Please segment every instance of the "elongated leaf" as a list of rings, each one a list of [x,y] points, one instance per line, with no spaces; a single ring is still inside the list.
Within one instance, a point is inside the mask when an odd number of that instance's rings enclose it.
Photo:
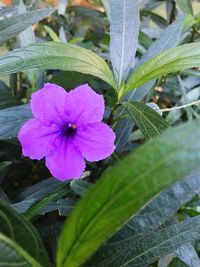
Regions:
[[[30,110],[30,106],[28,105],[21,105],[23,106],[18,106],[1,110],[0,111],[0,140],[4,140],[13,138],[17,137],[19,131],[21,127],[26,121],[32,117],[32,114]]]
[[[36,231],[31,224],[20,215],[13,209],[1,201],[0,204],[0,233],[1,233],[14,240],[28,253],[35,259],[39,262],[44,266],[49,267],[49,262],[47,254],[39,237]]]
[[[53,211],[58,211],[60,216],[69,216],[74,208],[77,202],[76,200],[72,199],[62,199],[56,202],[55,201],[48,204],[45,208],[41,210],[41,214],[44,214]]]
[[[133,240],[137,240],[141,238],[141,236],[147,235],[150,232],[157,231],[157,229],[177,212],[180,207],[192,199],[195,195],[199,194],[200,190],[200,170],[196,170],[193,174],[186,177],[182,180],[173,185],[169,188],[162,192],[147,205],[121,229],[104,245],[97,252],[87,266],[99,266],[103,267],[105,263],[107,267],[108,267],[108,263],[112,266],[119,262],[130,249],[131,243],[125,242],[129,239]]]
[[[38,89],[39,85],[38,87],[39,81],[43,80],[42,79],[43,73],[41,70],[27,70],[26,73],[26,75],[30,83],[31,87],[31,88],[28,89],[27,95],[29,96],[33,90]],[[30,26],[20,33],[19,36],[20,47],[22,48],[34,43],[36,43],[36,39],[34,31],[32,27]],[[24,5],[23,0],[21,0],[18,6],[18,12],[19,14],[23,14],[27,12],[26,6]]]
[[[139,5],[138,0],[133,1],[131,0],[111,0],[111,8],[110,31],[110,55],[116,79],[118,86],[120,86],[122,81],[126,78],[133,64],[138,43],[139,27]]]
[[[175,0],[177,4],[180,8],[181,10],[188,14],[193,15],[193,10],[191,0]]]
[[[0,234],[0,265],[1,267],[14,266],[19,266],[28,267],[32,266],[37,267],[42,267],[35,259],[28,254],[25,250],[12,240],[1,233]]]
[[[167,74],[191,68],[200,66],[200,47],[199,43],[189,44],[183,45],[173,49],[170,49],[147,61],[139,68],[135,72],[128,82],[127,86],[126,91],[127,92],[133,89],[142,85],[151,80]]]
[[[139,62],[136,65],[135,69],[139,68],[144,62],[150,59],[165,50],[174,47],[180,38],[181,30],[183,26],[185,16],[183,14],[179,16],[178,16],[176,20],[164,30],[160,36],[150,47]],[[127,119],[122,121],[118,122],[115,128],[116,136],[116,142],[117,152],[121,152],[126,144],[134,125],[134,124],[131,120]],[[152,87],[154,85],[155,81],[150,81],[150,82],[140,87],[135,89],[134,91],[129,93],[125,98],[125,101],[141,101],[143,98],[149,91]],[[119,114],[123,114],[123,108]]]
[[[14,50],[0,59],[0,73],[15,73],[23,70],[36,68],[43,69],[56,69],[79,72],[96,76],[103,80],[109,84],[113,87],[115,86],[114,78],[112,72],[106,62],[101,58],[92,52],[84,48],[79,47],[74,45],[52,42],[47,42],[33,45],[26,48]]]
[[[146,138],[151,138],[161,134],[162,131],[168,127],[168,125],[166,121],[155,111],[146,105],[142,103],[136,102],[128,102],[123,105],[129,114],[130,116],[135,122]]]
[[[80,201],[71,216],[67,221],[59,241],[57,259],[58,267],[65,266],[71,267],[80,265],[90,257],[93,252],[121,226],[151,198],[166,186],[175,181],[198,166],[198,161],[200,158],[199,148],[200,144],[198,133],[200,133],[200,121],[194,121],[177,128],[168,130],[158,138],[149,142],[127,157],[114,167],[108,170],[102,178],[85,195]]]
[[[24,213],[28,211],[30,207],[31,207],[36,203],[41,200],[46,198],[50,195],[53,195],[64,190],[67,192],[66,186],[67,186],[69,182],[68,181],[63,183],[62,183],[54,178],[50,178],[45,180],[44,180],[32,186],[30,186],[19,194],[15,199],[16,203],[12,205],[19,213]]]
[[[182,246],[178,249],[176,251],[176,256],[180,259],[186,264],[191,267],[200,267],[200,261],[198,256],[194,248],[191,244],[186,244]]]
[[[18,33],[21,32],[33,24],[37,23],[38,22],[51,14],[56,9],[44,9],[42,10],[30,11],[24,14],[17,15],[17,16],[5,19],[2,21],[0,21],[0,44],[4,42],[12,37]]]
[[[74,193],[80,196],[83,196],[88,189],[93,185],[85,180],[73,180],[70,184],[71,189],[75,192]]]
[[[0,19],[2,20],[6,18],[7,17],[11,17],[9,16],[17,14],[17,7],[15,6],[2,6],[4,7],[0,7]]]
[[[154,57],[160,53],[168,49],[175,47],[180,37],[184,22],[185,18],[185,14],[180,14],[174,22],[170,25],[162,32],[160,36],[150,47],[144,55],[138,62],[136,65],[135,69],[137,69],[148,60]],[[149,83],[144,85],[140,87],[135,90],[127,97],[130,102],[130,100],[135,101],[141,101],[145,95],[149,92],[153,85],[154,85],[155,81],[150,81]]]
[[[131,266],[135,267],[146,266],[151,263],[156,261],[161,257],[176,250],[182,245],[194,240],[199,239],[200,233],[200,215],[194,218],[190,218],[183,222],[170,226],[164,228],[155,232],[153,232],[146,236],[141,236],[141,238],[137,240],[130,238],[125,240],[129,245],[129,249],[124,251],[119,251],[125,257],[118,258],[117,262],[118,266]],[[105,267],[105,266],[109,267],[113,266],[109,262],[105,262],[100,265],[95,264],[94,266],[99,267],[97,266]]]

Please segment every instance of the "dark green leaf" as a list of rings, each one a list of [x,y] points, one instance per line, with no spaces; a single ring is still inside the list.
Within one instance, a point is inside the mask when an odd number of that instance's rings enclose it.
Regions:
[[[69,216],[74,208],[77,202],[76,200],[72,199],[62,199],[56,202],[55,201],[48,204],[45,208],[41,210],[41,214],[43,214],[54,211],[58,211],[60,216]]]
[[[115,84],[113,74],[106,62],[100,57],[88,50],[74,45],[52,42],[45,43],[41,43],[30,46],[22,49],[18,49],[14,50],[6,55],[0,59],[0,73],[15,73],[23,70],[36,68],[41,69],[56,69],[79,72],[96,76],[103,80],[109,84],[114,88]]]
[[[56,9],[44,9],[42,10],[30,11],[24,14],[17,15],[17,16],[5,19],[2,21],[0,21],[0,44],[4,42],[17,34],[17,33],[21,32],[33,24],[37,23],[38,22],[51,14]]]
[[[141,15],[147,16],[151,18],[153,22],[155,22],[159,27],[164,28],[167,26],[167,20],[165,19],[161,16],[151,11],[147,10],[142,10]]]
[[[187,219],[186,221],[169,226],[151,233],[149,235],[138,237],[137,241],[136,239],[131,237],[125,240],[126,244],[126,249],[129,245],[129,249],[124,250],[120,251],[121,257],[122,258],[118,257],[117,266],[131,266],[136,267],[147,266],[151,263],[157,261],[159,258],[172,252],[179,248],[182,245],[195,240],[199,239],[200,233],[200,216],[196,217]],[[108,261],[100,264],[100,265],[93,262],[94,266],[109,267],[114,266]],[[196,267],[199,265],[195,265]]]
[[[21,247],[15,242],[6,236],[1,233],[0,234],[0,266],[3,267],[17,266],[30,267],[42,267],[42,265],[41,265],[32,257]]]
[[[192,199],[196,195],[200,193],[200,170],[196,170],[193,174],[186,177],[160,194],[156,197],[147,205],[119,231],[101,248],[97,252],[94,256],[91,262],[90,266],[103,264],[103,262],[110,262],[111,265],[113,265],[119,261],[129,249],[129,243],[126,242],[127,239],[137,240],[141,235],[146,235],[150,232],[156,231],[161,225],[175,214],[178,210],[183,205]],[[123,251],[120,255],[119,251]]]
[[[118,87],[120,87],[121,83],[125,80],[130,70],[134,60],[136,51],[138,45],[139,25],[139,5],[138,0],[126,0],[122,1],[120,0],[111,1],[111,7],[110,30],[110,55]]]
[[[90,188],[92,184],[84,180],[73,180],[70,184],[71,189],[75,192],[74,193],[80,196],[83,196],[88,189]]]
[[[0,162],[0,172],[2,172],[6,169],[8,169],[6,168],[12,164],[12,162],[8,161],[3,161],[5,162]]]
[[[17,102],[11,94],[10,92],[0,92],[0,110],[3,109],[13,106],[14,106],[18,103]]]
[[[56,193],[59,192],[64,189],[67,191],[66,187],[69,182],[68,181],[64,183],[61,182],[54,178],[50,178],[45,180],[44,180],[34,185],[29,187],[23,191],[17,196],[15,200],[18,203],[13,204],[13,206],[19,213],[23,213],[27,211],[30,207],[42,199],[46,198],[48,196]]]
[[[53,193],[55,194],[51,194],[44,198],[39,201],[39,202],[35,204],[25,212],[24,216],[30,221],[33,221],[44,208],[45,210],[45,208],[50,202],[56,198],[57,193]]]
[[[173,129],[168,130],[159,137],[152,140],[124,159],[114,167],[109,169],[104,175],[85,195],[80,201],[71,216],[67,221],[59,241],[57,259],[58,267],[70,266],[78,266],[85,262],[99,246],[115,233],[120,226],[121,226],[148,201],[161,190],[171,183],[179,179],[184,175],[190,172],[199,165],[200,155],[199,149],[200,145],[199,132],[200,134],[200,121],[194,121]]]
[[[169,126],[167,122],[155,111],[151,108],[144,104],[139,102],[128,102],[123,105],[130,116],[131,119],[135,122],[138,127],[142,132],[146,138],[152,138],[156,136],[161,134],[161,132]]]
[[[4,140],[14,138],[16,138],[20,129],[25,122],[32,117],[32,114],[30,110],[30,106],[27,104],[28,105],[23,105],[5,109],[1,110],[0,111],[0,140]]]
[[[182,70],[200,66],[200,47],[199,43],[193,43],[191,44],[187,44],[180,46],[176,48],[170,49],[145,62],[142,66],[138,68],[130,79],[127,84],[126,92],[130,91],[144,84],[149,81],[164,75],[175,72],[182,71]]]
[[[108,84],[107,84],[101,80],[93,76],[88,74],[84,74],[70,71],[66,71],[59,73],[60,74],[54,76],[50,81],[50,82],[55,83],[61,86],[67,90],[67,91],[80,85],[86,83],[90,84],[91,87],[97,89],[99,88],[100,89],[109,87]]]
[[[19,247],[20,246],[36,260],[42,264],[42,266],[50,267],[49,266],[49,262],[47,254],[39,237],[36,231],[33,227],[25,218],[20,215],[13,209],[1,201],[0,204],[0,233],[1,233],[14,240],[18,243]],[[1,257],[0,260],[1,262]]]

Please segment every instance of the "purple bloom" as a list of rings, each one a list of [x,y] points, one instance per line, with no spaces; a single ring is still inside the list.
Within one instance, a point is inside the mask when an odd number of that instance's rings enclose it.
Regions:
[[[85,159],[91,162],[101,160],[106,158],[113,153],[115,146],[114,147],[115,134],[109,126],[101,122],[104,111],[104,101],[103,96],[97,94],[86,84],[78,87],[68,93],[61,87],[55,84],[47,83],[42,89],[32,94],[31,103],[31,107],[34,118],[25,123],[19,133],[18,137],[23,149],[23,155],[31,158],[39,160],[45,157],[47,167],[50,171],[52,175],[61,180],[72,179],[79,179],[85,168]]]

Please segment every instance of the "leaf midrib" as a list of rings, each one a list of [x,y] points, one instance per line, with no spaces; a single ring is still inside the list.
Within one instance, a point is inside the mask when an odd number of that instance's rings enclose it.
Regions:
[[[95,214],[93,217],[84,229],[79,236],[79,240],[74,242],[69,250],[69,252],[64,258],[61,266],[65,263],[66,259],[70,259],[70,254],[73,249],[75,251],[79,245],[81,239],[82,240],[83,240],[88,231],[96,222],[106,210],[114,203],[115,203],[118,198],[128,190],[130,190],[130,187],[133,187],[137,182],[141,180],[153,171],[155,170],[163,164],[166,160],[171,158],[176,151],[176,149],[173,151],[172,151],[158,161],[151,167],[149,168],[143,173],[139,175],[134,179],[132,183],[127,184],[119,193],[114,196],[108,204],[107,199],[106,199],[105,203],[107,203],[107,205],[103,205],[104,203],[102,205],[95,213]]]

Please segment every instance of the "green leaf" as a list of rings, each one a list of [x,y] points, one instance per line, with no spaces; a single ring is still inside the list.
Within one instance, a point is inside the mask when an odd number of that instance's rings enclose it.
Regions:
[[[187,13],[188,14],[193,15],[193,10],[191,0],[175,0],[177,4],[183,12]]]
[[[193,174],[186,177],[182,180],[174,184],[154,198],[135,216],[98,250],[92,258],[87,265],[87,267],[92,266],[99,266],[103,267],[103,263],[107,263],[106,267],[108,267],[108,261],[110,266],[114,266],[130,250],[130,243],[126,242],[130,238],[133,240],[137,240],[142,236],[146,235],[151,232],[156,232],[159,228],[162,225],[173,216],[179,210],[181,206],[188,202],[198,194],[200,193],[200,170],[196,170]]]
[[[32,114],[30,109],[30,105],[26,104],[28,105],[23,105],[5,109],[1,110],[0,111],[0,140],[4,140],[14,138],[16,138],[20,129],[25,122],[29,119],[32,118]]]
[[[79,196],[83,196],[88,190],[88,189],[93,185],[85,180],[81,179],[82,180],[74,180],[70,182],[70,187],[75,194]]]
[[[0,81],[0,110],[3,109],[7,108],[11,106],[15,106],[17,103],[16,99],[12,96],[12,93],[9,87],[2,81]]]
[[[174,47],[179,39],[183,25],[184,20],[185,16],[180,14],[174,22],[165,29],[159,37],[150,47],[141,59],[136,65],[136,69],[142,65],[145,62],[160,53],[167,49]],[[128,141],[130,134],[131,133],[134,126],[134,124],[130,119],[126,119],[118,122],[115,127],[116,137],[116,148],[117,152],[122,152],[124,148]],[[131,92],[126,96],[125,101],[141,101],[144,97],[149,91],[152,87],[154,85],[155,81],[150,81],[150,82],[138,88],[132,92]],[[123,108],[119,113],[119,115],[123,114]]]
[[[137,69],[148,60],[154,57],[160,53],[166,50],[176,46],[176,45],[179,40],[181,35],[181,31],[183,27],[185,16],[184,14],[180,14],[173,23],[168,26],[160,35],[158,39],[152,44],[136,65],[135,69]],[[154,81],[150,81],[150,82],[140,87],[135,90],[128,96],[128,100],[137,101],[141,101],[144,97],[150,90],[154,84],[156,82]]]
[[[137,239],[130,237],[125,240],[124,241],[129,248],[125,250],[119,251],[122,257],[117,260],[117,266],[133,266],[134,267],[145,266],[156,261],[161,257],[166,255],[174,251],[184,244],[199,239],[200,233],[200,216],[188,219],[183,222],[174,224],[166,227],[162,227],[162,229],[143,236],[138,237]],[[108,260],[103,263],[97,264],[94,261],[92,266],[99,267],[108,267],[115,266]]]
[[[180,71],[191,68],[200,66],[200,43],[193,43],[191,44],[187,44],[180,46],[176,48],[170,49],[161,53],[155,57],[145,62],[142,66],[138,68],[128,82],[125,91],[126,92],[130,91],[142,85],[151,80],[167,74]]]
[[[37,203],[27,210],[24,215],[29,221],[33,221],[38,215],[50,202],[56,198],[57,194],[58,193],[53,193],[55,194],[50,194],[50,195],[42,199]]]
[[[169,184],[179,179],[184,175],[190,172],[199,165],[200,155],[199,149],[200,147],[200,141],[199,137],[200,131],[200,121],[194,121],[176,128],[167,130],[160,136],[150,141],[141,147],[135,152],[130,154],[114,167],[109,169],[103,176],[85,195],[80,201],[73,212],[70,218],[67,220],[59,241],[57,259],[58,267],[77,267],[84,263],[96,250],[99,246],[109,238],[135,213],[149,200]]]
[[[2,21],[0,21],[0,44],[4,42],[14,36],[18,33],[21,32],[33,24],[37,23],[38,22],[51,14],[56,9],[44,9],[42,10],[30,11],[23,14],[17,15],[13,17],[5,19]]]
[[[140,17],[139,16],[139,5],[138,0],[133,1],[131,0],[116,0],[111,2],[110,35],[110,55],[115,75],[116,80],[119,88],[121,84],[126,78],[133,64],[134,59],[138,44],[139,26]]]
[[[14,240],[18,243],[19,247],[20,246],[43,266],[49,267],[49,262],[47,254],[45,249],[40,239],[38,234],[31,224],[23,217],[16,212],[16,211],[2,201],[0,203],[0,233],[1,233]],[[1,257],[0,260],[1,262]]]
[[[115,87],[115,83],[112,71],[107,64],[103,59],[92,52],[84,48],[79,47],[74,45],[54,42],[47,42],[33,45],[22,49],[18,49],[14,50],[6,55],[0,59],[0,73],[15,73],[23,70],[36,68],[43,69],[56,69],[79,72],[96,76],[103,80],[109,84],[114,88]]]
[[[55,202],[56,201],[49,203],[42,211],[41,209],[41,214],[45,215],[43,214],[50,212],[58,210],[57,211],[59,212],[59,216],[69,216],[77,203],[78,202],[74,199],[70,199],[68,198],[66,199],[61,199]]]
[[[27,212],[30,208],[31,207],[38,202],[40,203],[40,201],[47,198],[48,196],[53,195],[56,193],[62,192],[64,189],[67,193],[67,186],[69,183],[68,181],[64,182],[59,181],[54,178],[49,178],[31,186],[30,186],[19,194],[16,198],[18,202],[12,205],[19,213],[23,213]]]
[[[52,40],[52,41],[59,42],[61,41],[55,31],[46,25],[44,25],[44,28]]]
[[[14,266],[33,267],[43,267],[32,257],[21,247],[15,242],[6,236],[0,233],[0,266],[3,267]]]
[[[12,162],[10,161],[2,161],[4,162],[0,162],[0,173],[4,171],[6,169],[8,169],[6,168],[12,164]]]
[[[98,78],[88,74],[84,74],[71,71],[63,71],[58,74],[52,77],[53,78],[49,81],[52,83],[55,83],[61,86],[67,90],[67,91],[80,85],[86,83],[90,84],[91,87],[100,92],[102,88],[108,88],[112,90],[112,89],[109,85]]]
[[[134,120],[139,129],[140,129],[146,138],[152,138],[156,136],[161,134],[161,132],[169,126],[167,122],[155,111],[151,108],[144,104],[139,102],[128,102],[122,105],[124,106],[124,107],[130,116],[131,119]]]
[[[42,75],[43,77],[43,72],[38,70],[27,70],[26,73],[26,75],[28,79],[31,86],[28,89],[26,93],[27,97],[27,99],[30,99],[30,96],[33,91],[38,88],[39,88],[40,83]],[[34,43],[36,43],[36,38],[35,33],[31,25],[30,27],[28,27],[23,31],[19,34],[19,39],[20,47],[22,48]],[[24,3],[23,4],[23,0],[20,0],[19,3],[18,8],[18,12],[19,14],[23,14],[27,12],[27,9]]]

